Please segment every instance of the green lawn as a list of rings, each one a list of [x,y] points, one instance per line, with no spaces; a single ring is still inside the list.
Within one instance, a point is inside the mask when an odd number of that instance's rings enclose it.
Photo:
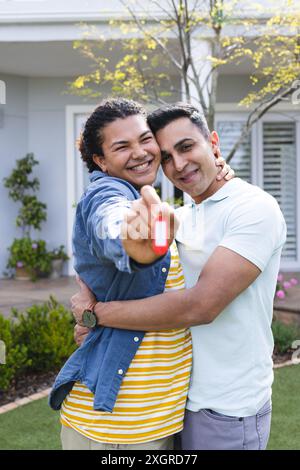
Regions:
[[[0,415],[0,449],[33,450],[55,450],[61,448],[60,441],[60,433],[59,412],[55,412],[51,410],[47,403],[47,398],[44,398],[27,405],[22,406],[17,409],[4,414]]]
[[[273,450],[277,449],[300,450],[300,369],[300,365],[285,367],[281,369],[275,370],[275,379],[273,389],[273,409],[271,433],[268,449]]]
[[[0,416],[0,449],[16,449],[20,450],[27,449],[47,449],[52,450],[61,448],[59,435],[60,431],[59,417],[59,413],[51,410],[47,404],[47,399],[41,399],[31,404],[23,406],[17,409]],[[300,365],[283,368],[275,371],[275,380],[273,390],[273,415],[271,435],[268,448],[271,450],[278,449],[295,449],[300,450],[300,373]]]

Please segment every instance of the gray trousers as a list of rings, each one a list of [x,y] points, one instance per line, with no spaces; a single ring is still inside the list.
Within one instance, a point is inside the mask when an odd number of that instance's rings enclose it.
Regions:
[[[197,412],[186,410],[184,424],[184,428],[180,436],[182,450],[262,450],[266,449],[270,433],[271,419],[271,401],[269,400],[258,412],[256,415],[248,417],[234,417],[226,416],[211,410],[204,409]],[[178,442],[175,448],[179,448]]]

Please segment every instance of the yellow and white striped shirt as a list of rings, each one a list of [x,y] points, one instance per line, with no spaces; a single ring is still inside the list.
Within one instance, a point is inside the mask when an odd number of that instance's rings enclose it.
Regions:
[[[186,329],[175,329],[156,332],[147,332],[122,382],[118,396],[112,413],[95,411],[93,407],[93,395],[85,385],[77,382],[63,403],[61,411],[61,423],[74,429],[83,435],[97,442],[123,444],[143,443],[169,436],[182,430],[185,407],[189,383],[192,360],[192,348],[190,331]],[[166,284],[165,290],[176,290],[185,288],[183,273],[175,242],[171,247],[171,263]]]

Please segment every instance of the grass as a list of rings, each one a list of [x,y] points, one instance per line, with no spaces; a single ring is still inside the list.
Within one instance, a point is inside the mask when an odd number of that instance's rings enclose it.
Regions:
[[[21,450],[57,450],[61,449],[60,440],[60,432],[59,413],[52,411],[49,407],[45,398],[19,408],[10,412],[0,415],[0,450],[10,449]],[[279,449],[300,450],[300,428],[299,424],[300,420],[300,365],[279,369],[275,371],[275,380],[273,388],[273,413],[271,434],[268,449],[271,450]]]
[[[60,438],[60,433],[59,412],[55,412],[48,407],[47,398],[44,398],[27,405],[22,406],[15,410],[0,415],[0,450],[54,450],[61,449]]]
[[[273,387],[273,408],[271,434],[268,446],[268,450],[300,450],[300,392],[300,365],[297,365],[275,370],[275,379]]]

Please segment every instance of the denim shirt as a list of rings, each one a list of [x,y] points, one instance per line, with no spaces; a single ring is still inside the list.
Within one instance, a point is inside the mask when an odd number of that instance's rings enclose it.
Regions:
[[[170,252],[150,265],[140,264],[129,258],[123,247],[120,235],[120,229],[124,214],[132,201],[140,197],[138,191],[128,182],[108,175],[100,171],[93,171],[90,178],[91,182],[78,204],[73,232],[73,251],[75,262],[75,270],[92,291],[98,301],[105,302],[116,300],[140,299],[163,293],[170,265]],[[77,380],[86,385],[94,395],[94,410],[112,412],[124,376],[146,332],[119,329],[97,326],[89,334],[85,341],[69,358],[57,376],[49,397],[49,405],[56,410],[60,409],[63,401],[72,388]]]

